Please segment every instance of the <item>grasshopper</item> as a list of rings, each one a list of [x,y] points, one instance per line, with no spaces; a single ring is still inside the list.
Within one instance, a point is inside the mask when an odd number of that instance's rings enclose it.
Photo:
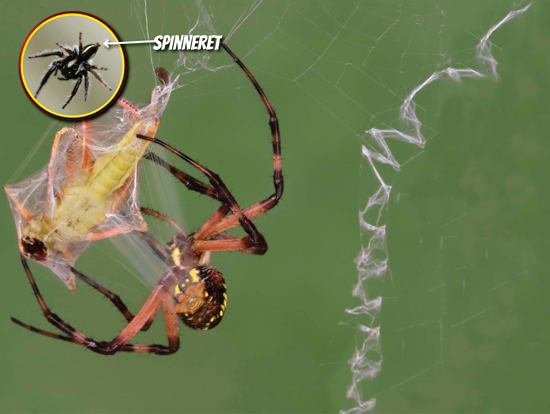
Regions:
[[[105,238],[134,231],[146,231],[147,225],[140,212],[138,183],[139,179],[138,165],[150,142],[135,138],[137,134],[155,135],[172,87],[168,72],[163,68],[157,68],[156,73],[163,85],[155,87],[151,95],[151,104],[141,111],[124,99],[119,99],[118,104],[122,106],[130,119],[122,132],[122,138],[113,145],[94,152],[92,142],[93,121],[76,124],[74,128],[66,127],[57,132],[52,148],[50,161],[43,171],[20,183],[4,187],[14,214],[18,233],[19,249],[23,257],[39,262],[52,270],[72,292],[76,291],[76,281],[71,269],[79,255],[93,242]]]

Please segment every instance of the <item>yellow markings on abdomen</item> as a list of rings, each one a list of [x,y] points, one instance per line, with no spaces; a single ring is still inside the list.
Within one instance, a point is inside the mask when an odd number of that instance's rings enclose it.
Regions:
[[[227,294],[225,293],[223,293],[224,299],[224,301],[222,305],[221,306],[222,310],[226,311],[225,310],[227,305]]]

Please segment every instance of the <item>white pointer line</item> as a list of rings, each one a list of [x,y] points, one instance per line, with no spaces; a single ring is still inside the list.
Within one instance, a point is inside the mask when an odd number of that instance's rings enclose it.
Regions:
[[[107,48],[108,48],[112,45],[126,44],[130,44],[149,43],[153,43],[156,41],[154,40],[133,41],[129,41],[117,42],[112,42],[108,39],[102,44]]]
[[[112,45],[129,44],[152,43],[156,44],[152,49],[157,50],[218,50],[222,37],[221,35],[158,35],[152,40],[131,41],[115,42],[107,40],[102,44],[108,49]]]

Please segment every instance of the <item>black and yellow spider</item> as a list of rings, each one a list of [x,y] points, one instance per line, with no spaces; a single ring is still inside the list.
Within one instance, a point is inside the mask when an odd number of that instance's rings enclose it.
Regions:
[[[52,74],[54,74],[58,80],[66,81],[71,80],[76,80],[74,88],[64,104],[62,110],[69,104],[78,91],[84,78],[85,98],[87,102],[89,86],[89,77],[88,73],[92,73],[107,89],[112,90],[103,80],[96,70],[107,70],[107,68],[98,67],[92,64],[91,60],[96,54],[100,46],[99,43],[82,46],[82,32],[79,35],[79,45],[73,50],[56,43],[62,50],[47,51],[35,55],[29,56],[29,59],[42,57],[57,56],[63,59],[53,61],[45,74],[41,80],[35,95],[35,99]],[[60,71],[61,76],[57,75]]]
[[[279,126],[275,112],[259,84],[245,66],[224,43],[223,47],[246,74],[257,90],[268,112],[272,139],[275,192],[265,199],[243,210],[238,204],[219,176],[184,154],[158,139],[137,135],[138,137],[158,144],[180,157],[207,177],[210,184],[205,183],[174,167],[156,155],[148,155],[149,159],[165,168],[184,184],[188,189],[208,196],[220,202],[221,206],[201,228],[194,233],[189,234],[172,218],[147,208],[142,208],[143,212],[165,221],[177,230],[178,234],[166,245],[145,234],[141,235],[164,262],[166,266],[160,279],[142,308],[134,317],[118,296],[99,285],[77,270],[72,269],[76,276],[108,297],[122,313],[129,323],[111,342],[98,342],[77,331],[49,309],[40,293],[24,257],[22,262],[39,304],[47,321],[61,331],[63,335],[38,329],[12,318],[13,322],[29,330],[49,337],[83,345],[92,351],[100,354],[111,355],[120,351],[148,353],[167,355],[176,352],[180,347],[178,316],[187,327],[206,331],[218,325],[225,313],[227,304],[225,281],[221,273],[209,265],[211,252],[218,251],[239,251],[252,254],[263,255],[267,250],[267,243],[252,221],[277,205],[283,193],[283,183]],[[139,331],[147,330],[156,316],[162,304],[169,345],[128,344]],[[224,231],[241,225],[247,235],[243,237],[230,236]]]

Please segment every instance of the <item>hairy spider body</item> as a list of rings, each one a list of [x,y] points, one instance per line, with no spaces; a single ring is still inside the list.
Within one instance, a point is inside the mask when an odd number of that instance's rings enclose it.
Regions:
[[[34,96],[37,97],[39,93],[53,73],[58,80],[66,81],[71,80],[76,80],[74,88],[64,104],[62,110],[69,104],[78,91],[84,78],[85,96],[85,102],[88,98],[89,82],[89,77],[88,73],[92,73],[108,90],[112,90],[103,80],[96,70],[108,70],[104,68],[92,65],[91,60],[96,54],[100,46],[99,43],[82,46],[82,32],[79,35],[79,45],[72,50],[57,43],[55,44],[63,50],[49,51],[30,56],[29,59],[42,57],[57,56],[63,59],[53,61],[45,74],[41,80],[38,88]]]
[[[215,173],[159,139],[137,134],[138,138],[161,145],[182,159],[207,177],[209,184],[199,180],[169,164],[157,155],[149,154],[146,158],[158,164],[167,170],[189,189],[221,202],[221,206],[196,232],[189,234],[172,218],[156,211],[142,207],[142,212],[164,221],[179,233],[166,245],[145,233],[138,233],[149,245],[166,266],[159,281],[138,313],[134,317],[118,296],[104,288],[73,267],[72,272],[80,279],[108,297],[128,321],[128,325],[110,342],[96,341],[76,330],[49,309],[40,293],[26,261],[22,255],[22,263],[42,311],[49,322],[64,334],[58,334],[39,329],[12,318],[13,322],[24,328],[41,335],[81,345],[96,353],[110,355],[121,352],[153,353],[159,355],[174,354],[180,347],[178,317],[187,326],[193,329],[206,330],[213,328],[219,324],[226,311],[227,301],[225,281],[220,272],[209,265],[212,251],[238,251],[262,256],[267,250],[267,243],[252,221],[276,206],[283,194],[283,180],[281,162],[281,146],[278,120],[274,110],[257,81],[245,66],[226,45],[221,45],[252,82],[269,114],[269,123],[272,137],[274,194],[244,209],[240,207],[220,177]],[[148,330],[162,306],[168,339],[168,345],[128,343],[138,332]],[[238,226],[242,227],[247,236],[239,237],[229,235],[225,231]]]

